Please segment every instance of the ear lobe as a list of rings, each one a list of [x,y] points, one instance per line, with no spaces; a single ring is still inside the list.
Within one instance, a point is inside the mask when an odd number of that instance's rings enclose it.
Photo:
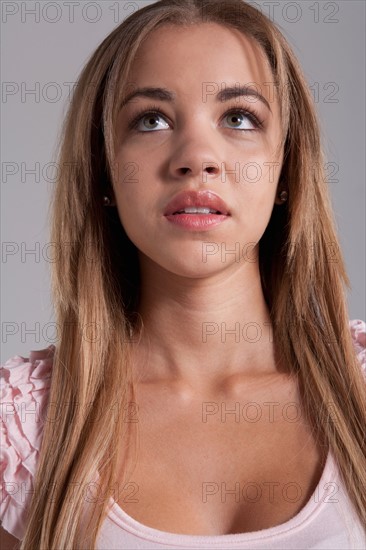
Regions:
[[[282,205],[283,203],[278,197],[277,193],[275,199],[274,203],[277,205]]]
[[[282,205],[287,201],[288,197],[288,192],[284,189],[282,187],[276,195],[275,202],[275,204],[280,205]]]

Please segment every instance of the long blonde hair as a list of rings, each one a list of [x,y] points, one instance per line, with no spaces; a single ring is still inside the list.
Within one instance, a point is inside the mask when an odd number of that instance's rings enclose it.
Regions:
[[[332,450],[351,499],[362,522],[366,524],[365,457],[365,383],[349,331],[345,288],[350,286],[336,232],[324,169],[324,158],[313,100],[300,67],[286,40],[270,20],[243,0],[161,0],[132,14],[107,36],[90,58],[80,76],[64,124],[58,158],[59,174],[51,205],[51,241],[60,247],[58,261],[52,264],[52,291],[60,339],[54,357],[49,401],[57,406],[57,420],[45,422],[35,485],[22,550],[94,548],[116,480],[118,447],[126,446],[129,433],[125,412],[134,398],[131,367],[129,362],[130,334],[136,327],[136,311],[139,298],[139,272],[136,249],[127,237],[115,209],[103,207],[102,196],[112,188],[116,115],[126,90],[129,72],[139,45],[155,29],[167,24],[186,26],[208,21],[237,29],[256,40],[267,56],[279,94],[285,156],[280,177],[290,191],[287,205],[275,208],[259,246],[260,278],[273,325],[273,338],[291,372],[297,376],[301,390],[303,408],[317,437]],[[104,490],[102,504],[91,507],[88,529],[81,527],[85,498],[82,488],[94,478],[96,467],[100,476],[98,482]],[[331,245],[337,252],[335,262],[328,256]]]

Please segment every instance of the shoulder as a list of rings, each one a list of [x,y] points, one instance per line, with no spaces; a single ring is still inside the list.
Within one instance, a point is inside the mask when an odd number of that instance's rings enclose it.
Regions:
[[[54,344],[45,349],[30,351],[28,359],[16,354],[1,365],[0,374],[0,425],[2,442],[0,459],[1,463],[0,471],[1,475],[0,513],[1,526],[17,538],[22,540],[25,528],[25,517],[27,505],[32,495],[32,480],[35,474],[49,392],[53,359],[55,348]]]
[[[349,320],[349,327],[350,329],[354,347],[357,354],[358,359],[363,369],[364,373],[366,377],[366,322],[359,319]]]

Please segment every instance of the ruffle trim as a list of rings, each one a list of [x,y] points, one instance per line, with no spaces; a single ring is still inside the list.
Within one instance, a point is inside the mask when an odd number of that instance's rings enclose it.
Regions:
[[[55,346],[51,345],[46,349],[31,351],[28,358],[17,355],[8,359],[2,367],[0,373],[0,398],[1,402],[0,415],[1,444],[0,459],[1,490],[0,499],[0,518],[2,526],[10,533],[21,541],[24,535],[26,523],[27,504],[32,495],[33,487],[32,480],[35,474],[43,427],[47,408],[53,358]]]
[[[366,322],[359,319],[349,321],[349,325],[353,342],[353,344],[357,354],[357,357],[363,369],[363,372],[366,378]]]

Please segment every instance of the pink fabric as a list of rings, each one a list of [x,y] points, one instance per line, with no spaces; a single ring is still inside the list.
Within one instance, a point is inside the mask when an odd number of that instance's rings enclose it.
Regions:
[[[48,393],[50,385],[52,361],[55,345],[42,350],[31,351],[29,359],[17,355],[9,359],[2,366],[0,380],[0,393],[1,413],[0,417],[1,439],[0,466],[1,480],[0,519],[4,528],[21,541],[25,530],[26,513],[27,503],[30,499],[33,487],[32,480],[35,474],[42,432],[44,410],[48,402]]]
[[[276,527],[252,533],[217,536],[196,536],[172,534],[145,526],[129,516],[111,499],[111,508],[100,534],[98,549],[139,548],[193,548],[216,547],[252,549],[257,548],[364,548],[366,534],[359,525],[341,481],[337,476],[337,468],[333,457],[330,452],[322,476],[322,483],[336,480],[342,497],[341,504],[334,506],[318,505],[309,501],[303,510],[288,522]],[[32,483],[36,470],[51,379],[52,363],[55,346],[51,345],[45,349],[30,352],[29,359],[17,355],[9,359],[2,365],[0,381],[1,412],[0,416],[1,436],[1,482],[0,519],[4,528],[18,539],[22,539],[25,531],[27,507],[31,497]],[[366,377],[366,322],[356,319],[348,322],[358,358]],[[351,522],[351,534],[347,541],[352,539],[352,529],[355,536],[355,547],[345,540],[343,526]],[[327,538],[323,546],[325,527],[331,521],[332,539]],[[298,529],[302,530],[303,540],[296,533]],[[319,483],[316,491],[323,490]],[[287,539],[289,531],[293,534]]]
[[[353,339],[354,346],[356,350],[358,359],[362,366],[366,375],[366,324],[364,321],[356,319],[358,320],[353,320],[349,322],[351,334]]]

